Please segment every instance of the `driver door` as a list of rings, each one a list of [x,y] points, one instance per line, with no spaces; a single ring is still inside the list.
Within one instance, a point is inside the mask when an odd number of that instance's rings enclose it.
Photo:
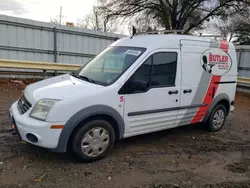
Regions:
[[[126,130],[125,137],[157,131],[169,128],[174,127],[177,116],[180,98],[181,68],[178,56],[180,52],[177,50],[159,50],[153,52],[130,77],[126,83],[130,83],[134,80],[148,83],[145,91],[132,91],[128,88],[123,90],[125,102],[124,107],[124,119],[126,123],[128,129]]]

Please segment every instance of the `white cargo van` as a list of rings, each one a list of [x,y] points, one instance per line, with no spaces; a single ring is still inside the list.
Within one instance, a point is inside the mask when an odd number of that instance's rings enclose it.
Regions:
[[[11,106],[10,115],[12,126],[18,133],[22,140],[38,146],[48,148],[58,152],[65,152],[70,148],[85,161],[93,161],[104,157],[111,149],[115,140],[195,123],[204,122],[210,131],[219,131],[223,126],[226,118],[234,109],[234,100],[236,88],[237,71],[236,54],[233,44],[208,38],[184,35],[163,34],[157,35],[137,35],[132,38],[128,37],[118,40],[102,52],[91,61],[76,71],[71,73],[44,80],[27,86],[21,98]]]

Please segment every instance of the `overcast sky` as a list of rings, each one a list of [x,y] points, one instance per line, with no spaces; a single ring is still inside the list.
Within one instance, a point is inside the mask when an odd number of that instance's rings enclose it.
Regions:
[[[65,22],[74,22],[78,19],[82,18],[88,13],[92,10],[93,5],[95,4],[96,0],[0,0],[0,14],[4,14],[5,15],[21,17],[30,19],[48,22],[52,19],[57,18],[58,18],[60,14],[60,6],[62,6],[63,16],[64,23]]]

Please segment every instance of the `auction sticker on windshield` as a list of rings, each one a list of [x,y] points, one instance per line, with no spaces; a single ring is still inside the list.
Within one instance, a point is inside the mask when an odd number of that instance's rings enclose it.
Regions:
[[[141,54],[141,51],[135,50],[128,50],[124,53],[127,55],[131,55],[138,56]]]

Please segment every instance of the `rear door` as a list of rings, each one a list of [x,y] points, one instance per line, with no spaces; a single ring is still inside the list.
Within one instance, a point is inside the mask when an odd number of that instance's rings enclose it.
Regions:
[[[180,95],[180,108],[178,112],[176,123],[179,126],[199,122],[198,120],[205,115],[206,104],[203,104],[203,100],[205,96],[210,82],[211,76],[208,72],[203,69],[201,64],[202,58],[202,53],[209,48],[209,43],[205,42],[189,41],[182,41],[181,55],[182,59],[182,85]],[[201,109],[197,115],[197,111],[199,108]]]
[[[180,75],[181,70],[180,63],[179,54],[179,50],[161,50],[163,49],[152,52],[139,68],[130,76],[129,80],[142,80],[148,82],[148,89],[144,92],[138,92],[126,93],[124,96],[125,100],[124,115],[124,119],[129,128],[125,137],[135,135],[161,130],[169,128],[174,127],[179,105],[180,95],[180,84],[181,80]]]

